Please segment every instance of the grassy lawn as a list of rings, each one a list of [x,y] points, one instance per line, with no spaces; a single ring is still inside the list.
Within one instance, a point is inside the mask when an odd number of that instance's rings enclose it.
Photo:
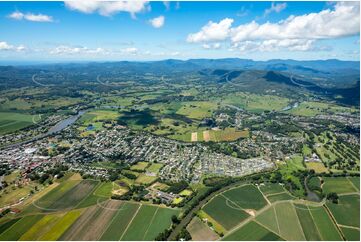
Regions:
[[[158,179],[156,176],[148,176],[142,173],[142,174],[139,175],[135,181],[135,183],[140,184],[148,185],[152,183]]]
[[[152,163],[147,169],[148,172],[151,172],[157,174],[159,171],[163,166],[163,164],[159,163]]]
[[[148,162],[139,162],[137,163],[138,164],[132,165],[130,169],[132,170],[136,170],[145,171],[145,170],[149,164]]]

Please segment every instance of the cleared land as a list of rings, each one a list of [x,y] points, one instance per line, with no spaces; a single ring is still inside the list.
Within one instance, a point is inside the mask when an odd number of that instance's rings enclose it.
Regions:
[[[219,239],[219,236],[204,223],[197,217],[194,217],[190,223],[188,224],[187,229],[190,234],[192,238],[192,240],[199,241],[214,241]]]
[[[98,206],[94,206],[87,209],[75,223],[67,230],[63,236],[61,236],[61,240],[99,240],[99,239],[106,228],[109,222],[114,215],[117,211],[121,203],[120,201],[110,200],[102,204],[102,207]]]

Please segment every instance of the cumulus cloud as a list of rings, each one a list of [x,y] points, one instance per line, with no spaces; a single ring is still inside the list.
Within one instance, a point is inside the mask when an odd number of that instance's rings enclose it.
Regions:
[[[144,0],[130,1],[100,1],[89,0],[85,1],[65,1],[65,5],[67,8],[89,14],[96,12],[103,16],[111,16],[119,12],[126,12],[130,13],[132,17],[135,17],[135,14],[149,9],[150,7],[149,2]]]
[[[187,41],[191,43],[195,43],[213,41],[218,41],[223,40],[229,37],[230,32],[230,28],[234,20],[230,18],[226,18],[217,23],[213,23],[215,22],[210,21],[204,26],[202,27],[201,31],[197,32],[198,33],[189,34],[187,38]]]
[[[23,51],[27,48],[23,45],[19,45],[17,46],[9,44],[8,43],[4,41],[0,41],[0,51],[14,51],[18,52]]]
[[[164,25],[165,19],[165,17],[164,16],[160,16],[155,18],[154,18],[150,20],[149,21],[151,25],[155,28],[160,28]]]
[[[264,14],[265,16],[270,14],[270,13],[274,12],[278,13],[285,9],[287,7],[287,3],[276,3],[276,5],[273,1],[270,8],[265,10]]]
[[[360,25],[360,6],[358,2],[339,2],[330,9],[323,10],[317,13],[313,13],[297,16],[291,16],[281,21],[274,23],[267,22],[263,24],[259,24],[254,21],[234,27],[232,27],[233,19],[226,18],[217,23],[210,22],[203,27],[199,32],[188,35],[187,41],[193,43],[204,43],[222,40],[227,40],[231,42],[232,47],[241,50],[252,50],[256,48],[263,51],[285,48],[296,51],[305,51],[313,48],[313,43],[320,39],[329,39],[355,35],[359,33]]]
[[[15,20],[26,20],[36,22],[53,22],[53,17],[48,15],[42,14],[27,13],[25,14],[19,11],[14,11],[16,12],[11,13],[8,17]]]

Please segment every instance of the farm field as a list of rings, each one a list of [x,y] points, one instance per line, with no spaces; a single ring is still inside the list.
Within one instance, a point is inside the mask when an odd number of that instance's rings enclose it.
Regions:
[[[214,197],[209,203],[208,203],[203,207],[203,211],[206,213],[215,220],[222,226],[226,229],[228,230],[232,228],[245,219],[249,216],[245,211],[232,201],[221,195]]]
[[[360,225],[360,196],[358,195],[341,195],[343,196],[339,196],[338,203],[339,204],[335,204],[330,202],[327,203],[327,207],[329,208],[336,220],[338,224],[349,226],[358,227],[359,229]]]
[[[323,191],[327,194],[327,193],[334,192],[338,194],[347,193],[358,192],[357,188],[355,186],[348,178],[344,177],[323,177],[324,183],[322,187]]]
[[[187,230],[190,234],[192,238],[192,240],[201,241],[213,241],[218,240],[219,236],[205,224],[197,217],[194,217],[187,227]]]
[[[40,118],[39,115],[33,115],[20,113],[12,112],[0,112],[0,135],[16,131],[27,127],[32,125],[41,120],[41,116]]]
[[[359,228],[359,195],[341,195],[339,199],[339,204],[332,204],[327,201],[327,205],[338,223],[336,225],[323,206],[316,203],[299,200],[292,196],[279,184],[268,183],[259,186],[261,191],[260,195],[267,197],[271,204],[265,204],[251,215],[249,215],[245,218],[239,219],[238,211],[232,211],[228,204],[237,205],[231,203],[226,199],[236,198],[242,196],[237,194],[243,194],[242,200],[246,201],[250,194],[258,194],[251,188],[255,186],[249,185],[226,191],[210,200],[202,209],[198,216],[203,219],[206,218],[212,223],[216,231],[226,234],[221,240],[317,240],[342,240],[339,230],[344,231],[343,236],[353,238],[357,237],[355,231],[343,229],[345,228]],[[221,225],[224,229],[223,231],[217,229],[217,224]],[[321,184],[316,176],[318,182],[317,185]],[[341,227],[343,226],[352,226],[350,227]],[[228,197],[224,196],[228,193]],[[253,232],[247,233],[252,230]]]
[[[235,203],[240,207],[244,209],[253,209],[257,210],[260,209],[266,205],[267,203],[262,194],[258,189],[258,188],[252,185],[245,185],[247,186],[243,186],[236,188],[231,189],[223,193],[224,196],[229,199]]]
[[[281,238],[256,222],[252,221],[251,222],[242,227],[234,232],[224,237],[222,240],[227,241],[262,241],[260,240],[273,241],[282,240]]]

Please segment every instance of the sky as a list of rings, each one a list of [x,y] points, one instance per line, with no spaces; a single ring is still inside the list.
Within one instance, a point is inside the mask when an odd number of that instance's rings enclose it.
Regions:
[[[238,58],[259,60],[282,59],[312,60],[318,59],[360,60],[360,2],[255,2],[220,2],[150,1],[123,1],[99,2],[90,0],[84,1],[32,2],[0,2],[0,61],[18,61],[88,61],[145,60],[208,58]]]

